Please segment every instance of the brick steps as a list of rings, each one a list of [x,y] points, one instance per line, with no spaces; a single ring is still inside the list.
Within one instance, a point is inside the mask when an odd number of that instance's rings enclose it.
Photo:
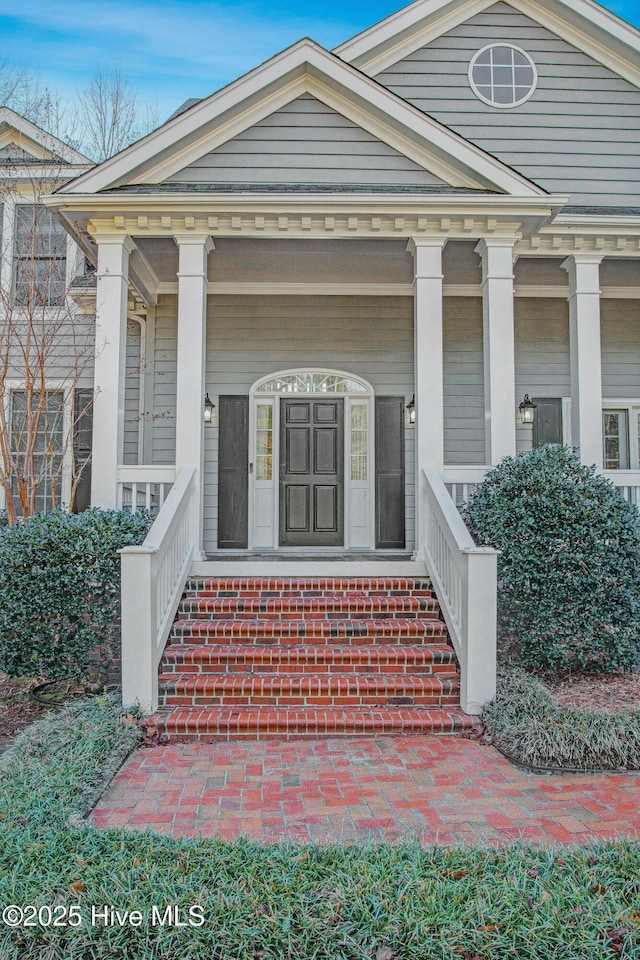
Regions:
[[[246,644],[177,644],[166,649],[163,659],[163,674],[227,674],[256,672],[262,674],[280,672],[288,674],[359,673],[369,674],[378,671],[385,673],[431,674],[437,672],[439,676],[457,674],[457,666],[452,648],[443,643],[432,643],[423,646],[379,645],[347,645],[301,644],[293,646]]]
[[[395,674],[351,675],[332,674],[319,676],[276,674],[263,675],[249,674],[238,674],[211,676],[187,674],[163,674],[159,678],[166,706],[194,704],[192,705],[257,706],[267,705],[292,706],[380,706],[419,705],[456,706],[459,701],[459,682],[457,678],[433,676],[411,676]]]
[[[243,577],[222,580],[216,579],[194,578],[190,581],[185,592],[186,597],[197,597],[212,596],[221,597],[306,596],[354,594],[360,596],[435,596],[429,579],[419,580],[412,578],[263,578],[258,579]]]
[[[362,619],[329,619],[239,620],[194,618],[189,620],[180,615],[173,625],[172,644],[199,642],[203,644],[220,641],[241,641],[248,644],[254,643],[345,644],[413,644],[423,642],[444,642],[448,636],[445,623],[435,617],[424,619],[384,618],[380,620]]]
[[[188,583],[160,668],[160,706],[156,722],[171,739],[237,739],[313,737],[417,733],[461,733],[471,727],[471,720],[459,710],[459,669],[428,578],[375,577],[365,578],[283,577],[195,578]]]
[[[308,620],[382,618],[401,616],[411,618],[438,618],[439,612],[437,601],[430,597],[415,597],[405,596],[383,597],[349,594],[336,596],[304,597],[289,597],[285,596],[245,598],[209,597],[202,598],[194,597],[182,600],[178,610],[178,616],[186,616],[193,619],[223,617],[227,619],[303,619]]]
[[[170,738],[179,739],[217,740],[313,738],[317,739],[329,736],[359,736],[425,734],[433,733],[459,734],[471,729],[473,719],[454,708],[444,710],[435,708],[415,707],[326,709],[314,708],[293,708],[286,710],[270,707],[234,708],[177,708],[161,720],[162,729]]]

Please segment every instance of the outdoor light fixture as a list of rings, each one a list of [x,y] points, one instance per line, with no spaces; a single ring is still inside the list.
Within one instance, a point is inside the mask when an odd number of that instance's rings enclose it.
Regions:
[[[519,410],[522,424],[531,424],[534,420],[534,413],[536,409],[536,405],[531,401],[529,395],[525,394],[523,401],[519,405]]]
[[[215,404],[211,400],[207,392],[204,402],[204,423],[211,423],[213,418],[213,414],[215,409]]]
[[[409,424],[415,424],[416,420],[415,397],[415,393],[409,403],[405,406],[408,412]]]

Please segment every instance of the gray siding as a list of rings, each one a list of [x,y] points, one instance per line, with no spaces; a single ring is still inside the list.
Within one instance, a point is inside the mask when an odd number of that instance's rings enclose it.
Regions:
[[[140,439],[140,385],[141,363],[141,327],[139,323],[130,320],[127,325],[127,345],[125,387],[125,410],[123,463],[128,464],[135,464],[139,462]]]
[[[156,308],[155,317],[154,372],[153,407],[151,414],[153,426],[152,464],[175,464],[176,432],[176,366],[177,344],[177,296],[161,296]]]
[[[434,185],[443,183],[418,165],[310,95],[298,98],[215,150],[168,178],[167,182],[183,183],[196,182],[307,183],[344,183]]]
[[[558,298],[515,299],[515,328],[516,408],[527,392],[532,397],[567,397],[571,396],[570,371],[568,305],[566,300]],[[522,424],[517,418],[517,452],[530,450],[532,445],[532,426]]]
[[[463,297],[447,297],[444,301],[443,347],[444,351],[444,453],[445,465],[485,464],[484,391],[483,353],[483,314],[481,298]]]
[[[501,1],[376,76],[380,83],[495,156],[549,191],[573,194],[571,203],[595,205],[637,205],[640,200],[640,166],[638,162],[638,144],[640,140],[640,90],[568,43]],[[533,59],[540,75],[534,96],[521,106],[511,109],[494,108],[480,101],[470,89],[467,73],[472,54],[493,41],[511,42],[525,50]]]
[[[602,363],[603,399],[617,399],[640,400],[640,300],[606,300],[602,302],[601,317]]]

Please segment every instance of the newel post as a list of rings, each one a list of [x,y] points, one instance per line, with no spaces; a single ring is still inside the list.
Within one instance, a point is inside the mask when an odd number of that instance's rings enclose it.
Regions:
[[[121,626],[122,648],[122,700],[124,707],[138,704],[147,712],[154,712],[158,706],[157,633],[157,595],[154,562],[157,552],[155,548],[148,548],[143,545],[123,548],[120,552],[121,556]]]
[[[493,698],[496,692],[497,582],[497,563],[498,551],[492,548],[473,547],[462,551],[466,558],[467,578],[463,615],[463,634],[468,640],[460,663],[461,673],[461,685],[460,696],[462,711],[471,714],[480,714],[484,704]]]

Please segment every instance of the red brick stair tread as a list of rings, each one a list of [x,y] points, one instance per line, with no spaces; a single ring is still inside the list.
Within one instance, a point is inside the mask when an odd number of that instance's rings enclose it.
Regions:
[[[448,637],[446,624],[435,616],[426,619],[418,618],[384,618],[379,620],[363,618],[357,620],[345,619],[317,619],[311,620],[293,619],[281,620],[271,619],[231,620],[224,618],[209,620],[202,618],[187,618],[180,615],[173,625],[172,641],[178,643],[184,638],[206,640],[210,638],[226,638],[246,641],[274,639],[296,639],[310,643],[317,641],[337,642],[350,640],[358,643],[374,642],[378,639],[400,642],[404,637],[414,641],[421,637]]]
[[[440,732],[445,733],[460,733],[472,728],[474,719],[455,709],[437,709],[424,707],[356,708],[332,709],[304,708],[277,709],[266,707],[177,709],[166,715],[157,715],[153,718],[161,730],[171,735],[235,739],[243,737],[274,736],[285,739],[292,739],[311,736],[392,734]]]

